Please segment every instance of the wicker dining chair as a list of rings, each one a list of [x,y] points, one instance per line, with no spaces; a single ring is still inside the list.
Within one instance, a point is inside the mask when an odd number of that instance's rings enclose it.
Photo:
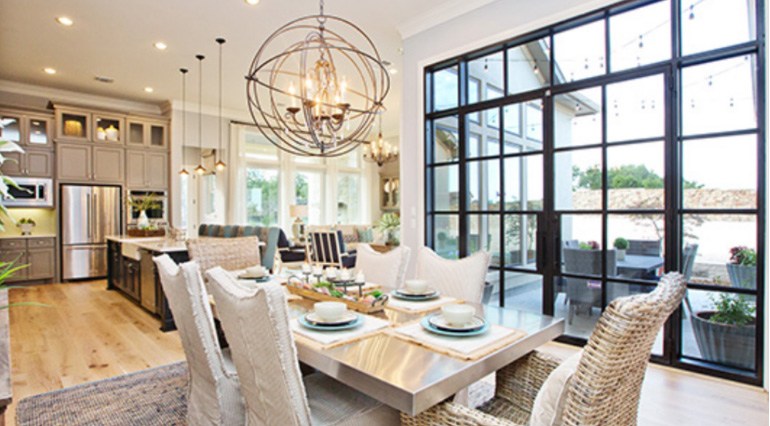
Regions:
[[[201,270],[204,271],[219,266],[227,270],[239,270],[254,266],[261,264],[261,260],[259,246],[259,239],[253,235],[249,237],[223,238],[206,238],[192,239],[187,241],[187,246],[190,259],[196,261],[199,265]]]
[[[412,426],[443,425],[461,426],[470,425],[520,425],[539,426],[547,424],[559,424],[567,426],[588,425],[636,425],[640,393],[652,347],[658,332],[668,317],[681,303],[686,287],[683,277],[676,272],[663,276],[654,292],[623,297],[613,300],[603,313],[585,347],[574,372],[563,388],[564,405],[561,411],[557,408],[554,423],[530,422],[532,415],[540,408],[533,405],[547,377],[559,366],[559,360],[538,351],[533,352],[498,371],[495,396],[477,409],[469,408],[445,401],[414,417],[401,413],[402,425]]]

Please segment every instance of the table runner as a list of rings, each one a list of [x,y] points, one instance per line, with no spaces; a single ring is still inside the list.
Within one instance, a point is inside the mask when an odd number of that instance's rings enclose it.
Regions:
[[[369,315],[358,314],[365,320],[363,324],[353,329],[337,331],[318,331],[309,329],[304,327],[299,323],[297,318],[291,319],[290,324],[291,328],[297,338],[301,338],[305,341],[320,347],[322,349],[326,349],[350,343],[379,333],[391,325],[387,320],[376,318]]]
[[[387,330],[388,333],[394,336],[437,352],[467,361],[474,361],[505,347],[526,336],[525,332],[493,324],[487,332],[480,336],[455,337],[438,335],[425,330],[419,321],[399,327]]]
[[[385,308],[407,313],[423,313],[435,310],[446,304],[454,302],[461,302],[454,298],[445,296],[441,296],[435,300],[415,302],[416,301],[407,301],[393,297],[393,295],[389,295],[389,299]]]

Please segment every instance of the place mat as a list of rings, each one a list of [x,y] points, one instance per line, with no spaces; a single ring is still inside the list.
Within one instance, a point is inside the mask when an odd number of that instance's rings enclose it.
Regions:
[[[433,311],[448,303],[462,303],[459,300],[451,297],[441,296],[437,299],[426,301],[410,301],[398,299],[390,294],[386,308],[407,313],[421,313]]]
[[[438,335],[425,330],[418,321],[399,327],[387,330],[390,335],[416,344],[442,354],[468,361],[474,361],[505,347],[526,336],[525,332],[493,324],[487,333],[478,336],[454,337]]]
[[[305,328],[299,322],[297,318],[290,320],[290,326],[296,337],[300,338],[309,343],[314,344],[321,349],[326,349],[350,343],[379,333],[385,329],[390,325],[388,321],[367,315],[360,314],[364,321],[362,325],[353,329],[336,331],[318,331]]]

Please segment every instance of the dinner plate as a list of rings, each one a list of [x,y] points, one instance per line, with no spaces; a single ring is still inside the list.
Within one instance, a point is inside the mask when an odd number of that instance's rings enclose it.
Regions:
[[[440,330],[466,333],[476,331],[484,327],[486,322],[484,318],[475,315],[469,323],[459,326],[450,324],[441,313],[428,317],[429,321],[432,326]]]
[[[430,317],[441,314],[433,314],[435,315],[424,317],[421,321],[421,326],[426,330],[432,333],[445,336],[458,337],[468,337],[481,335],[485,333],[489,330],[490,326],[488,321],[484,320],[484,324],[481,328],[474,331],[454,331],[442,330],[431,324]]]
[[[412,301],[416,302],[427,301],[433,300],[439,297],[439,293],[437,291],[432,294],[426,295],[409,295],[401,293],[395,290],[390,293],[394,298],[407,301]]]
[[[364,319],[361,315],[353,314],[356,315],[356,320],[352,322],[347,324],[337,325],[320,325],[314,324],[308,321],[305,316],[300,316],[298,319],[299,323],[304,327],[312,330],[321,331],[338,331],[351,329],[355,328],[359,326],[364,323]]]
[[[241,275],[237,278],[243,280],[248,280],[253,281],[257,283],[262,283],[270,281],[271,277],[270,275],[266,275],[259,277],[243,275]]]
[[[438,291],[432,288],[428,288],[425,292],[415,292],[410,290],[406,288],[400,288],[395,290],[397,292],[402,295],[409,297],[431,297],[437,295]]]
[[[304,317],[306,321],[314,325],[325,327],[345,325],[349,324],[357,320],[358,317],[355,313],[348,311],[339,319],[332,321],[328,321],[323,319],[315,312],[307,313]]]

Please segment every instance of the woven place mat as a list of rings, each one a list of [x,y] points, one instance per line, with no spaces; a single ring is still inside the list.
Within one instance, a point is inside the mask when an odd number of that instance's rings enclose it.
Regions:
[[[526,332],[497,325],[492,325],[487,333],[477,336],[455,337],[438,335],[425,330],[419,321],[390,329],[385,332],[396,337],[424,347],[436,352],[466,361],[476,361],[513,343],[526,336]]]
[[[359,314],[364,320],[364,324],[353,329],[336,331],[318,331],[309,329],[302,326],[296,317],[290,321],[290,326],[296,338],[319,349],[327,349],[347,344],[373,336],[382,332],[391,326],[387,320],[380,319],[369,315]]]
[[[459,300],[451,297],[441,296],[437,300],[422,301],[409,301],[395,298],[390,294],[388,301],[385,307],[396,311],[412,314],[425,313],[438,309],[442,306],[449,303],[463,303]]]

